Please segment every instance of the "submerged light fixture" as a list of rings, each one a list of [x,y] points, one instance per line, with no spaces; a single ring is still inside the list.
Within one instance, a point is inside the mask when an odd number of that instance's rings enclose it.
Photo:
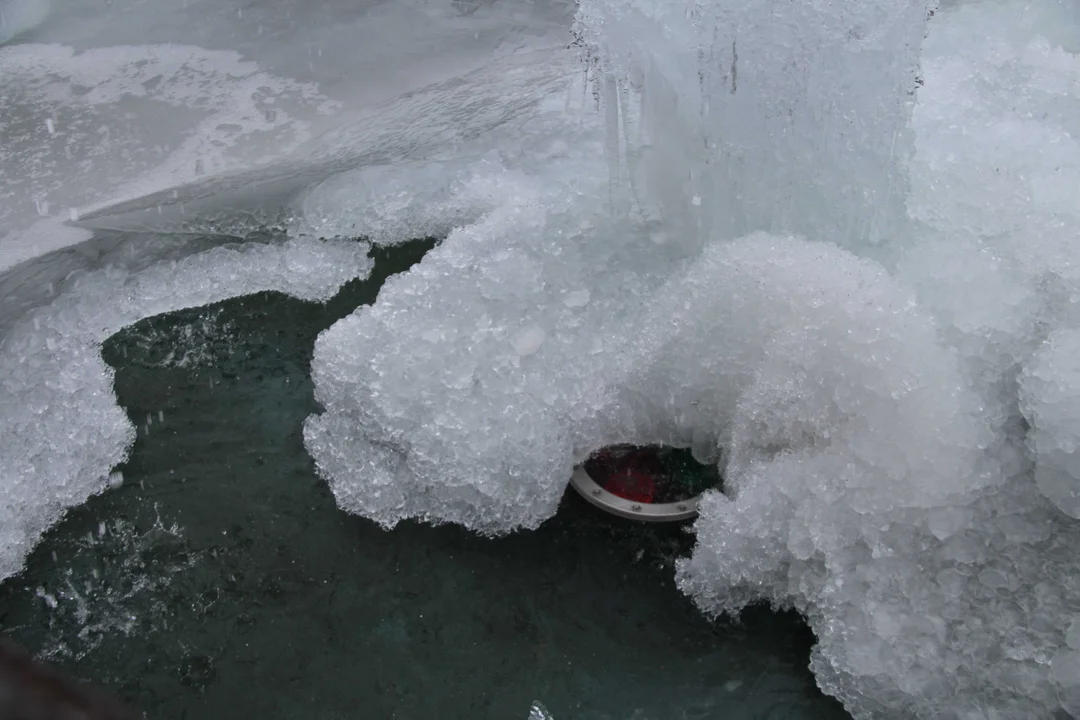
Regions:
[[[717,466],[699,464],[688,450],[664,446],[613,445],[599,450],[574,471],[570,483],[587,501],[611,514],[630,519],[653,522],[676,522],[694,518],[697,514],[700,497],[708,489],[721,487],[721,477]]]

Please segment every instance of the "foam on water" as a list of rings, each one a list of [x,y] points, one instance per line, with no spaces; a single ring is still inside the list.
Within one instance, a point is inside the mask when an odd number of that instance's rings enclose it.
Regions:
[[[291,240],[280,245],[254,244],[217,248],[177,260],[163,261],[136,272],[115,266],[71,275],[54,301],[27,314],[0,342],[0,469],[0,580],[16,573],[41,534],[73,506],[109,487],[111,469],[125,459],[136,430],[116,402],[112,387],[112,370],[101,360],[100,343],[119,330],[145,317],[266,290],[277,290],[312,301],[328,299],[345,281],[368,274],[372,264],[365,243],[341,241]]]

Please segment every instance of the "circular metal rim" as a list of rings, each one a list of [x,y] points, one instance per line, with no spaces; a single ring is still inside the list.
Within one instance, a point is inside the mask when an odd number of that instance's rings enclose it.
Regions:
[[[605,511],[623,518],[649,522],[675,522],[691,519],[697,516],[700,495],[674,503],[642,503],[617,496],[600,486],[585,470],[583,466],[577,466],[571,478],[571,486],[591,504]]]

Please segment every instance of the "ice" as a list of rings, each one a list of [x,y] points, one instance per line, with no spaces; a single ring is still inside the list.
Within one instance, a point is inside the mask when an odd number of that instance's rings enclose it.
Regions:
[[[689,3],[646,0],[583,0],[579,15],[582,39],[593,48],[608,79],[604,87],[610,139],[622,147],[628,176],[646,199],[683,233],[704,239],[713,234],[732,238],[758,229],[828,239],[846,247],[886,242],[904,227],[906,185],[902,166],[911,149],[910,115],[921,40],[933,0],[901,0],[854,3],[813,0],[780,6],[770,0]],[[619,115],[623,133],[615,132]]]
[[[459,160],[447,162],[429,161],[373,165],[335,175],[303,192],[291,203],[295,209],[289,225],[290,234],[323,237],[364,237],[377,244],[388,245],[410,238],[446,236],[455,228],[473,223],[494,207],[499,196],[498,182],[507,173],[496,153],[480,164]]]
[[[566,48],[521,54],[451,81],[435,83],[396,99],[337,117],[337,126],[305,143],[290,156],[159,191],[141,192],[130,198],[116,198],[80,212],[79,226],[98,229],[243,235],[271,225],[296,234],[349,235],[357,230],[376,232],[393,217],[395,202],[399,213],[420,209],[426,192],[442,193],[443,185],[451,186],[454,174],[497,146],[504,145],[520,156],[523,138],[534,136],[537,107],[557,92],[564,107],[566,83],[575,70],[574,57]],[[359,184],[353,194],[336,174],[355,171]],[[451,195],[450,205],[475,217],[489,202],[477,209],[467,202],[460,207]],[[409,177],[403,195],[394,195],[395,176]],[[389,184],[385,190],[375,187],[374,197],[364,185],[376,185],[380,176]],[[390,201],[391,207],[373,210],[364,201]],[[422,233],[421,223],[414,221],[408,227]],[[437,220],[435,228],[446,227],[448,220]],[[393,225],[384,225],[383,233],[395,231]],[[562,141],[548,139],[557,148]]]
[[[1080,380],[1080,19],[1071,0],[944,2],[929,23],[931,0],[698,0],[583,0],[576,29],[585,67],[569,82],[562,53],[500,58],[490,67],[368,109],[297,149],[307,157],[192,184],[79,215],[89,222],[175,223],[280,222],[295,237],[363,237],[386,246],[423,234],[446,237],[420,264],[386,282],[375,304],[358,310],[319,336],[311,369],[321,410],[304,424],[305,443],[343,508],[390,527],[406,518],[458,523],[492,536],[537,526],[555,512],[573,467],[600,446],[618,442],[675,444],[724,469],[725,487],[702,500],[695,551],[678,565],[677,582],[707,614],[733,612],[756,600],[800,610],[818,637],[811,663],[819,684],[859,718],[1037,718],[1080,713],[1080,560],[1079,392]],[[320,282],[318,296],[368,267],[358,244],[306,241],[228,251],[127,272],[97,271],[17,302],[9,318],[37,304],[0,345],[0,376],[14,420],[3,427],[5,573],[13,572],[39,533],[67,507],[106,487],[133,431],[113,399],[95,343],[138,317],[285,282],[273,259],[314,252],[295,277]],[[228,90],[248,82],[227,68],[245,68],[286,88],[307,88],[220,51],[193,51],[191,62],[165,52],[154,69],[176,79],[184,66],[205,73],[211,116],[238,108]],[[83,72],[67,49],[14,48],[0,57],[27,78],[46,66],[70,85]],[[25,122],[42,148],[77,136],[70,120],[35,103]],[[373,12],[399,31],[414,11],[463,33],[470,27],[428,3],[388,3]],[[93,83],[120,94],[148,79],[130,54],[97,52],[119,74]],[[20,195],[20,212],[62,212],[74,204],[49,191]],[[215,171],[213,141],[197,133],[205,173]],[[47,218],[22,245],[54,241]],[[288,77],[301,77],[296,58],[280,59]],[[481,19],[499,3],[467,9]]]
[[[422,200],[432,197],[457,227],[419,266],[387,283],[377,302],[328,330],[318,340],[312,373],[324,412],[307,420],[305,442],[344,507],[389,526],[407,517],[462,524],[492,535],[535,526],[553,513],[572,466],[601,445],[619,442],[676,444],[724,468],[726,489],[703,498],[694,553],[678,565],[678,583],[708,613],[734,612],[759,599],[800,610],[819,638],[811,662],[821,688],[842,700],[855,717],[1028,718],[1080,712],[1074,612],[1080,604],[1080,528],[1074,525],[1080,468],[1072,465],[1080,424],[1071,410],[1080,327],[1080,260],[1076,248],[1080,73],[1068,3],[951,3],[935,15],[922,57],[922,87],[913,106],[930,2],[767,3],[589,2],[582,3],[580,30],[600,103],[595,136],[572,161],[550,155],[531,165],[504,153],[428,184],[420,166],[413,196],[405,179],[382,183],[376,198],[367,174],[352,178],[372,204],[361,218],[388,243],[411,227],[436,227]],[[461,189],[486,176],[499,178],[483,203]],[[331,190],[340,207],[349,179]]]
[[[1080,518],[1080,331],[1070,329],[1053,332],[1026,367],[1021,379],[1021,407],[1034,428],[1028,436],[1036,459],[1035,479],[1040,491],[1061,511],[1074,518]]]
[[[50,6],[50,0],[0,0],[0,44],[7,42],[41,24],[49,14]]]
[[[217,172],[243,164],[252,156],[262,158],[288,152],[309,139],[310,116],[330,113],[338,106],[309,83],[301,83],[274,76],[233,52],[178,45],[93,48],[77,51],[73,46],[17,44],[0,48],[0,73],[5,79],[0,95],[5,111],[0,120],[0,157],[6,170],[0,177],[0,216],[5,233],[21,231],[39,216],[57,213],[66,220],[72,207],[86,206],[116,195],[143,194],[193,179],[197,162],[205,172]],[[4,266],[10,239],[0,236],[0,267]]]
[[[477,221],[455,230],[416,267],[387,281],[376,305],[362,308],[323,333],[317,341],[312,372],[323,413],[310,417],[305,427],[306,445],[343,506],[390,527],[407,517],[459,522],[489,534],[536,526],[555,511],[574,463],[595,448],[577,432],[593,436],[603,428],[590,422],[595,404],[580,402],[583,395],[602,402],[606,375],[619,365],[628,322],[637,315],[640,299],[659,284],[682,257],[674,249],[653,243],[647,234],[595,207],[594,199],[606,186],[601,134],[587,112],[554,124],[545,118],[563,117],[566,95],[562,95],[531,127],[514,129],[515,134],[529,133],[530,142],[478,157],[465,175],[485,192],[460,197],[484,197]],[[394,226],[412,228],[409,210],[395,203],[404,215]],[[624,231],[623,243],[597,242]]]
[[[534,702],[531,706],[529,711],[528,720],[554,720],[554,716],[548,711],[542,703],[538,702]]]
[[[52,302],[30,312],[4,336],[0,349],[0,465],[0,579],[15,574],[42,533],[60,518],[67,509],[108,488],[122,485],[122,475],[110,471],[127,456],[136,431],[117,402],[112,388],[112,371],[100,357],[100,344],[115,332],[146,317],[265,290],[278,290],[306,300],[327,300],[346,280],[367,275],[371,266],[367,244],[353,241],[290,240],[280,244],[251,244],[217,248],[178,259],[162,261],[135,272],[116,266],[71,274]]]
[[[326,411],[310,418],[305,426],[305,443],[343,506],[390,526],[407,517],[460,522],[483,532],[496,533],[519,527],[535,527],[554,512],[573,466],[572,445],[564,415],[571,392],[601,367],[602,358],[588,355],[582,330],[595,328],[611,305],[595,301],[585,308],[569,308],[561,302],[562,293],[582,287],[588,263],[574,248],[590,224],[575,209],[585,209],[588,186],[579,189],[550,177],[541,185],[502,183],[505,202],[473,225],[455,231],[410,271],[390,279],[381,290],[378,305],[362,308],[320,335],[313,364],[317,398]],[[561,257],[534,240],[555,224],[565,239]],[[617,293],[619,284],[605,277],[608,293]],[[603,178],[593,172],[592,188],[602,187]]]
[[[109,0],[64,0],[39,26],[0,47],[0,106],[0,157],[6,172],[0,174],[0,267],[11,235],[39,219],[39,208],[64,221],[88,205],[92,209],[231,172],[240,172],[287,157],[304,139],[351,124],[362,111],[435,83],[455,79],[496,60],[511,65],[516,54],[539,49],[552,56],[566,49],[565,29],[574,10],[570,0],[500,0],[464,13],[452,2],[327,0],[300,13],[292,2],[251,5],[245,0]],[[0,7],[25,19],[48,6],[48,0],[0,0]],[[8,33],[0,23],[0,44]]]

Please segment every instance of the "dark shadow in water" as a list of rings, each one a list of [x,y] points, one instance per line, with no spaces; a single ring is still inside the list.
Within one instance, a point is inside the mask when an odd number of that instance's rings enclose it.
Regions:
[[[488,541],[459,528],[404,524],[391,533],[339,511],[302,445],[301,422],[316,409],[308,369],[316,334],[362,303],[372,302],[383,279],[420,259],[431,243],[417,243],[380,253],[372,280],[352,283],[327,305],[305,303],[269,292],[146,320],[110,339],[104,357],[117,368],[116,392],[140,432],[122,486],[71,512],[34,552],[24,573],[0,587],[0,625],[19,641],[83,677],[105,685],[160,720],[302,719],[526,720],[531,701],[540,699],[559,720],[846,718],[838,703],[820,696],[806,667],[813,637],[796,616],[754,608],[739,623],[707,621],[673,585],[673,558],[687,554],[693,540],[680,528],[648,526],[607,518],[569,492],[558,515],[537,531]]]

